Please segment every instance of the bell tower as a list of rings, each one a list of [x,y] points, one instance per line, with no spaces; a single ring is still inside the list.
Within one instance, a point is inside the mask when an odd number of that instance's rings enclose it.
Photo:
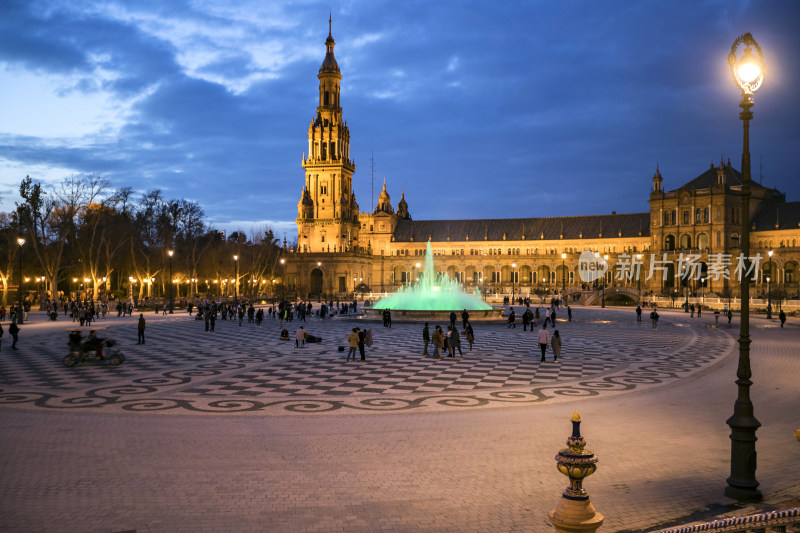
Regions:
[[[305,184],[298,207],[298,252],[336,252],[349,250],[357,240],[358,226],[358,207],[352,189],[352,177],[355,170],[354,162],[350,158],[349,149],[350,137],[347,123],[342,120],[342,109],[340,105],[340,83],[342,76],[334,54],[335,43],[331,31],[331,20],[329,17],[329,34],[325,42],[326,54],[318,73],[319,85],[318,104],[315,117],[311,120],[308,131],[308,155],[303,155],[302,165],[305,170]]]

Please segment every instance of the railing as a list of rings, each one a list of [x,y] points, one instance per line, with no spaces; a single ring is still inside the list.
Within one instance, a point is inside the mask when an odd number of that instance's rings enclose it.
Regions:
[[[784,510],[776,511],[747,516],[728,518],[705,523],[668,529],[659,530],[652,533],[685,533],[706,532],[710,531],[717,532],[746,533],[779,533],[800,532],[800,508],[793,508]]]

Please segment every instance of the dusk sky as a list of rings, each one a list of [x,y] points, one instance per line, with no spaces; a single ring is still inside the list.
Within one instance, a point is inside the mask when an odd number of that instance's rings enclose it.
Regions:
[[[167,196],[200,202],[212,226],[227,230],[272,227],[291,241],[297,238],[294,221],[304,180],[301,158],[307,147],[307,130],[317,105],[317,71],[324,57],[331,8],[336,57],[342,72],[341,103],[351,134],[351,155],[357,165],[353,188],[362,211],[373,211],[384,177],[395,208],[403,189],[413,219],[503,218],[645,212],[657,163],[669,191],[689,181],[723,158],[741,167],[742,134],[737,91],[726,61],[735,37],[750,31],[763,48],[768,72],[756,97],[751,131],[752,177],[786,193],[788,201],[800,201],[800,1],[564,1],[560,2],[374,1],[310,2],[142,0],[136,1],[71,1],[3,0],[0,4],[0,211],[14,210],[20,181],[26,176],[51,184],[67,176],[92,173],[108,178],[114,187],[131,186],[138,191],[159,188]],[[371,188],[370,152],[374,152],[374,200]]]

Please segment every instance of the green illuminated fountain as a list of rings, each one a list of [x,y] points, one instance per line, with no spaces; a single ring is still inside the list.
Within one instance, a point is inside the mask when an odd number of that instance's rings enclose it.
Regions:
[[[448,320],[451,312],[456,311],[459,316],[465,308],[470,316],[470,320],[492,320],[501,318],[503,310],[494,308],[482,300],[478,290],[471,294],[465,291],[457,280],[449,279],[446,275],[436,276],[430,240],[427,245],[423,271],[418,280],[394,293],[379,300],[370,308],[365,308],[365,314],[370,318],[381,318],[383,311],[388,308],[391,312],[393,320]]]

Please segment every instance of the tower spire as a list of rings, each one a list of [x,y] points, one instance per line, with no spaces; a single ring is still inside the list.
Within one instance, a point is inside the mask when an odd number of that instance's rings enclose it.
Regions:
[[[329,37],[332,37],[332,9],[329,15]]]

